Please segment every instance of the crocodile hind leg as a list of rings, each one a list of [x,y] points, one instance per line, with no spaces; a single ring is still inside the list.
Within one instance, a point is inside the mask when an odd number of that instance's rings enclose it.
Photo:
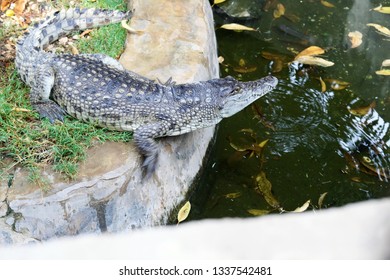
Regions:
[[[43,66],[38,67],[35,76],[35,80],[31,88],[30,97],[30,101],[33,108],[38,112],[41,117],[45,117],[49,119],[49,121],[53,123],[56,120],[64,121],[63,120],[66,113],[58,104],[53,101],[49,99],[54,82],[55,78],[54,72],[52,68],[46,65],[41,65]]]
[[[135,130],[133,135],[135,144],[143,157],[143,162],[142,166],[144,178],[148,178],[153,174],[156,169],[158,159],[159,149],[158,145],[154,139],[159,137],[164,136],[169,127],[169,123],[165,121],[156,123],[150,124],[140,127]]]

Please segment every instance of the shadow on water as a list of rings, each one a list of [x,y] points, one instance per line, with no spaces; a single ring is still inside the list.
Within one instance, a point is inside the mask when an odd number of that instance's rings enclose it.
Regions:
[[[244,80],[253,80],[272,72],[281,81],[274,91],[236,115],[219,124],[217,139],[204,174],[190,199],[192,206],[190,219],[233,216],[238,217],[252,216],[247,210],[256,209],[275,214],[283,210],[293,210],[310,200],[310,209],[329,208],[357,201],[390,196],[390,150],[389,113],[390,99],[389,90],[390,77],[376,75],[375,71],[380,69],[382,61],[389,58],[390,42],[365,24],[372,23],[386,25],[389,16],[369,10],[379,5],[380,1],[330,1],[336,6],[332,8],[323,6],[320,1],[261,1],[235,0],[220,7],[235,18],[249,17],[248,25],[259,28],[260,32],[235,32],[217,29],[219,53],[225,59],[220,72]],[[290,63],[298,52],[313,44],[326,49],[325,58],[336,63],[331,68],[309,67]],[[265,2],[282,3],[291,16],[274,19],[272,6],[265,12],[262,8]],[[357,48],[349,48],[348,33],[356,30],[363,33],[363,44]],[[278,202],[279,208],[271,206],[270,199]],[[264,57],[264,52],[275,54],[274,58]],[[348,85],[341,87],[336,86],[341,81],[347,81]],[[268,140],[262,149],[257,144]],[[325,90],[320,82],[320,77],[326,84]],[[274,65],[278,62],[281,66],[275,71]],[[268,194],[265,186],[273,188]]]

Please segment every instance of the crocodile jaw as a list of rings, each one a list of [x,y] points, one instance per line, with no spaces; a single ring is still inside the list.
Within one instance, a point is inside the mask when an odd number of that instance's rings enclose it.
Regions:
[[[278,83],[278,79],[272,76],[268,76],[258,80],[249,82],[240,82],[236,85],[235,89],[228,94],[223,98],[223,102],[220,108],[220,114],[222,118],[226,118],[231,116],[235,114],[243,109],[258,99],[274,89]]]

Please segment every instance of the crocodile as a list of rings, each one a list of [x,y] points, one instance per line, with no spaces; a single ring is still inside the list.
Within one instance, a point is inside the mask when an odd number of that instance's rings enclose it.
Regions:
[[[81,30],[119,22],[131,18],[133,13],[113,10],[73,8],[57,12],[36,24],[17,42],[15,64],[20,77],[30,88],[30,103],[42,118],[48,118],[50,122],[63,121],[65,116],[69,115],[83,121],[90,122],[98,126],[121,131],[132,131],[134,143],[143,157],[142,169],[144,176],[150,176],[155,171],[159,150],[156,138],[179,135],[217,124],[224,118],[231,116],[274,89],[279,81],[270,75],[254,81],[242,82],[230,77],[209,80],[183,84],[177,84],[169,80],[165,83],[149,79],[126,69],[116,60],[103,54],[56,54],[44,51],[45,47],[62,36],[74,30]]]

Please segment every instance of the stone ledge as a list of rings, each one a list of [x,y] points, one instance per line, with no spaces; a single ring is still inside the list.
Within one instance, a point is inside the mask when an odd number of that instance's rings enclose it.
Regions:
[[[351,204],[343,207],[313,212],[268,215],[263,217],[246,219],[236,219],[206,220],[182,224],[178,226],[150,228],[123,234],[106,234],[97,236],[87,235],[71,238],[64,238],[26,247],[16,248],[3,248],[0,252],[0,259],[154,259],[270,259],[390,259],[390,198]]]

